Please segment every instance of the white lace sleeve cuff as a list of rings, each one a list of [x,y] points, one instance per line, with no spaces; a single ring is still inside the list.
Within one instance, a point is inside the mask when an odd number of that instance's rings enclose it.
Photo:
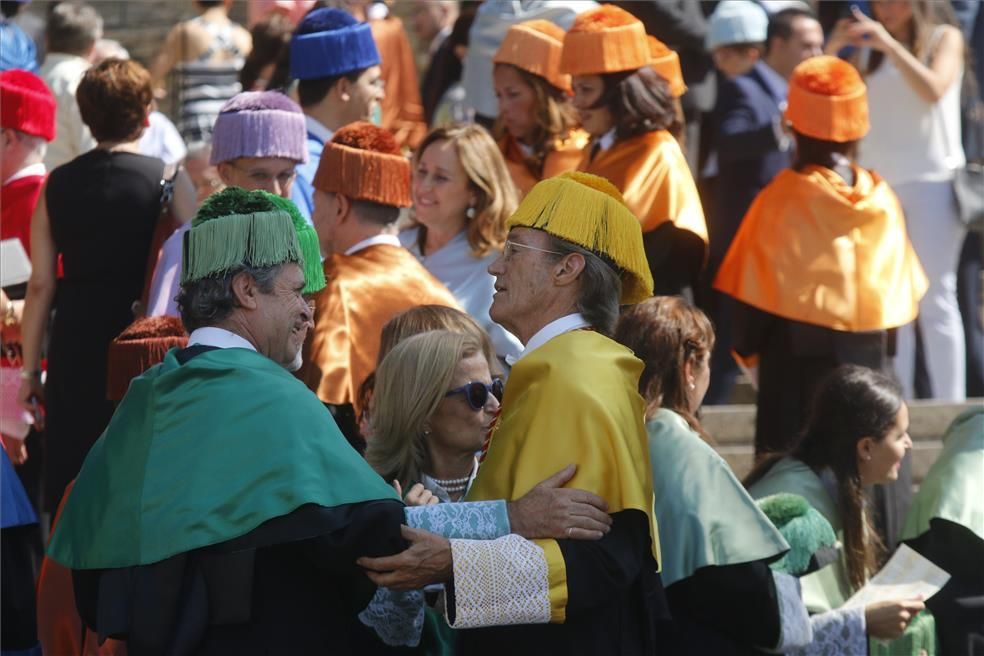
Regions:
[[[778,645],[769,651],[773,653],[785,653],[790,650],[805,647],[813,641],[813,635],[810,618],[802,599],[798,578],[783,573],[774,571],[772,573],[775,585],[779,610],[780,628],[780,639]]]
[[[491,541],[451,540],[453,563],[455,620],[448,623],[454,628],[469,628],[504,625],[549,623],[551,616],[551,609],[548,565],[543,550],[535,544],[516,535],[508,535]]]
[[[863,606],[847,609],[841,608],[812,616],[813,641],[804,648],[787,651],[787,656],[841,656],[845,654],[867,654],[868,647]]]
[[[402,592],[379,587],[369,605],[358,616],[360,621],[366,626],[373,629],[385,645],[397,647],[401,646],[416,647],[420,642],[424,621],[424,594],[418,590]]]

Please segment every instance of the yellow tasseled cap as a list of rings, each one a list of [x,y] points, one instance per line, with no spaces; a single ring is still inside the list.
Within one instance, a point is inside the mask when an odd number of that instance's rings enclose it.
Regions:
[[[620,301],[622,305],[635,304],[653,295],[653,281],[643,246],[641,224],[628,208],[619,190],[605,178],[582,172],[569,172],[540,182],[531,189],[515,212],[507,221],[507,228],[524,227],[542,230],[554,236],[605,256],[615,263],[622,271],[622,293]]]

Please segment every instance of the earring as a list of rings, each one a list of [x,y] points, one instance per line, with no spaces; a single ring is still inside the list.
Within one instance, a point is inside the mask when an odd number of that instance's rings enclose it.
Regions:
[[[692,390],[696,389],[696,385],[695,382],[690,382],[689,384],[689,388]]]
[[[476,214],[476,210],[473,206],[469,206],[471,207],[468,207],[465,214],[468,219],[474,219]]]

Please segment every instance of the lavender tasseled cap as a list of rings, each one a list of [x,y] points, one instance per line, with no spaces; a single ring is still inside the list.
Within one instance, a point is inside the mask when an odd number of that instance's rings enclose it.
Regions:
[[[214,126],[210,161],[213,165],[242,157],[279,157],[292,159],[300,163],[306,163],[308,159],[306,143],[306,124],[301,108],[284,94],[275,91],[242,92],[229,100],[220,111]]]

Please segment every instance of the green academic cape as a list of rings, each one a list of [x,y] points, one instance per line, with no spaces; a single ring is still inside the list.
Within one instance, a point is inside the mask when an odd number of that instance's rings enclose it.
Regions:
[[[914,538],[930,529],[930,519],[939,518],[948,520],[968,528],[984,541],[984,408],[974,408],[963,413],[954,421],[945,434],[942,451],[924,479],[909,511],[902,533],[902,539]]]
[[[667,409],[660,409],[647,424],[650,461],[652,465],[656,516],[663,538],[661,542],[663,584],[667,587],[690,576],[701,567],[732,565],[779,557],[789,549],[789,545],[744,489],[727,464],[687,423],[681,416]]]
[[[161,363],[134,380],[106,430],[88,454],[49,547],[49,557],[74,570],[133,567],[158,562],[175,555],[241,537],[267,521],[287,514],[306,504],[332,507],[373,500],[396,499],[395,493],[346,442],[323,404],[294,376],[263,355],[245,348],[212,349],[181,365],[172,349]]]

